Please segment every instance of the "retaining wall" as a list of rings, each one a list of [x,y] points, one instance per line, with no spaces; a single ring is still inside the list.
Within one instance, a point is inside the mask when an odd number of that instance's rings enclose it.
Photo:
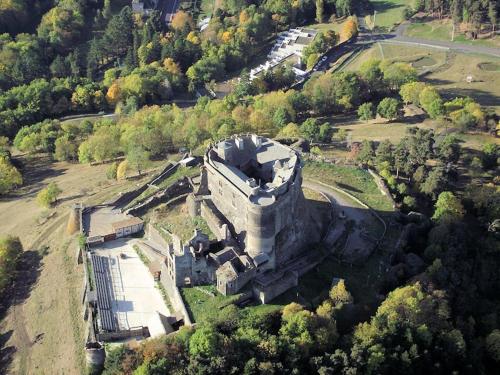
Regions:
[[[179,290],[174,284],[173,280],[169,277],[168,272],[165,265],[162,265],[162,269],[160,281],[164,288],[175,311],[181,314],[184,320],[184,325],[193,325],[181,295]]]

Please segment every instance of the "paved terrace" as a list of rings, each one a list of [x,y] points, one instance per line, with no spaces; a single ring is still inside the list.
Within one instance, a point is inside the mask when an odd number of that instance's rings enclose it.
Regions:
[[[120,239],[105,243],[93,251],[96,256],[106,258],[109,265],[105,279],[107,286],[110,291],[110,300],[111,310],[116,322],[117,330],[126,330],[143,326],[148,327],[152,337],[171,332],[171,327],[166,324],[166,317],[170,316],[170,312],[166,306],[151,274],[132,247],[136,240],[124,240]]]

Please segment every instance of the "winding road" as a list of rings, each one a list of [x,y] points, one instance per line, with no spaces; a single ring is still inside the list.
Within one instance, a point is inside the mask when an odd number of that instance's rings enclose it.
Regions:
[[[329,53],[326,60],[321,65],[317,67],[316,71],[325,71],[330,68],[330,64],[336,61],[342,56],[349,52],[361,47],[380,42],[411,45],[449,50],[461,53],[474,53],[487,55],[500,58],[500,48],[487,47],[483,46],[446,41],[433,40],[421,38],[409,37],[404,35],[410,23],[406,22],[398,26],[394,32],[390,33],[373,33],[366,29],[363,24],[360,24],[360,32],[354,43],[345,44],[335,49]],[[305,79],[305,82],[310,76],[311,72]]]

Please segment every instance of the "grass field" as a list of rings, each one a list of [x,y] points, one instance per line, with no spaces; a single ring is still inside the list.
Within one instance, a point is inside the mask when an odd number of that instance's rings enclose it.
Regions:
[[[402,137],[404,137],[408,128],[416,126],[420,128],[429,129],[438,129],[439,131],[438,125],[435,121],[428,119],[423,122],[415,125],[402,122],[380,123],[365,122],[357,121],[350,124],[337,126],[338,128],[347,130],[350,135],[352,141],[359,142],[365,140],[376,141],[389,140],[393,143],[397,143]]]
[[[424,72],[420,78],[423,82],[427,82],[438,88],[442,95],[447,99],[452,99],[458,96],[470,96],[484,106],[491,108],[500,114],[500,65],[500,59],[490,56],[471,54],[463,54],[436,49],[385,43],[377,43],[361,53],[343,69],[355,72],[366,61],[373,58],[378,59],[384,58],[393,61],[401,61],[412,63],[420,72]],[[468,75],[473,76],[473,82],[469,83],[465,80]],[[428,65],[421,66],[423,58]]]
[[[403,15],[403,10],[407,4],[407,1],[401,0],[372,0],[371,3],[376,11],[375,20],[375,28],[390,29],[396,24],[400,23],[404,20]]]
[[[334,22],[316,23],[303,26],[310,29],[314,29],[319,31],[324,32],[331,30],[335,31],[335,33],[340,34],[341,31],[346,20],[344,20],[340,22]]]
[[[412,23],[406,30],[405,35],[410,37],[414,37],[434,40],[451,41],[452,35],[452,22],[448,19],[443,20],[436,20],[425,22]],[[490,39],[480,39],[474,40],[466,39],[464,35],[456,32],[453,42],[478,45],[489,47],[500,47],[500,39],[498,36]]]
[[[366,171],[357,167],[336,165],[313,162],[306,162],[303,171],[304,177],[318,180],[327,184],[339,187],[347,191],[375,210],[384,211],[393,211],[391,202],[385,196],[381,194],[371,175]]]
[[[386,43],[381,42],[373,45],[361,53],[343,68],[346,70],[351,71],[357,71],[364,62],[370,59],[376,59],[381,60],[386,59],[392,61],[401,61],[411,63],[418,71],[427,70],[436,68],[442,65],[446,62],[446,51],[437,49],[432,49],[410,45]]]

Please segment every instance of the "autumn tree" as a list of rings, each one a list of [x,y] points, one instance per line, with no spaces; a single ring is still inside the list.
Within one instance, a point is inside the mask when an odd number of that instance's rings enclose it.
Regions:
[[[188,13],[184,11],[180,10],[178,10],[174,15],[171,22],[171,27],[176,30],[181,30],[185,28],[186,27],[193,28],[194,26],[194,22],[191,15]]]

